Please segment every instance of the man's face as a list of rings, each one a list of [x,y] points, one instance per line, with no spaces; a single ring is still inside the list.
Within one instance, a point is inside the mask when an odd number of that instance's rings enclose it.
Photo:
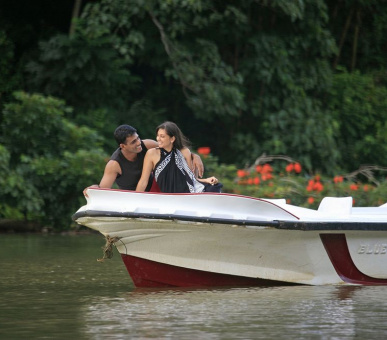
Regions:
[[[125,142],[124,144],[120,144],[121,150],[125,150],[126,152],[135,153],[140,153],[142,150],[141,144],[141,140],[137,133],[127,137]]]

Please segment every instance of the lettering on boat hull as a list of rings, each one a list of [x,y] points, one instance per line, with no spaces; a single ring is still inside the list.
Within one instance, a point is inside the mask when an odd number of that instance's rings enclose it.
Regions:
[[[383,255],[387,254],[387,244],[383,243],[383,244],[378,243],[376,244],[361,244],[358,249],[357,253],[360,254],[366,254],[371,255],[369,254],[379,255]]]

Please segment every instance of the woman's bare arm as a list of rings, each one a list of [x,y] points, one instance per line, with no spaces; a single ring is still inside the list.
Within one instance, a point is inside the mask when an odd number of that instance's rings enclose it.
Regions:
[[[192,154],[188,148],[182,148],[184,149],[180,150],[186,161],[188,166],[192,171],[193,169],[193,167]]]

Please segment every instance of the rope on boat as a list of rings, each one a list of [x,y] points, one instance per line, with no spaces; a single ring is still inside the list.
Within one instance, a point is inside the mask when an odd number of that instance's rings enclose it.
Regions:
[[[113,256],[113,244],[121,239],[119,238],[121,237],[111,237],[108,235],[106,235],[105,238],[106,242],[104,246],[102,247],[103,251],[103,257],[99,259],[96,260],[99,262],[104,262],[105,259],[111,259]]]

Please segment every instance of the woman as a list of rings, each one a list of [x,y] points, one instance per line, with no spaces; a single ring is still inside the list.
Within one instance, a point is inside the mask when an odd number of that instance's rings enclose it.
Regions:
[[[159,147],[148,150],[145,157],[142,174],[135,191],[144,191],[147,186],[151,172],[154,171],[155,180],[160,188],[161,192],[174,193],[198,193],[206,191],[220,192],[222,186],[215,177],[211,177],[204,179],[197,179],[192,170],[192,162],[190,149],[188,149],[189,143],[188,139],[184,136],[176,124],[172,122],[166,122],[156,127],[157,140]]]

